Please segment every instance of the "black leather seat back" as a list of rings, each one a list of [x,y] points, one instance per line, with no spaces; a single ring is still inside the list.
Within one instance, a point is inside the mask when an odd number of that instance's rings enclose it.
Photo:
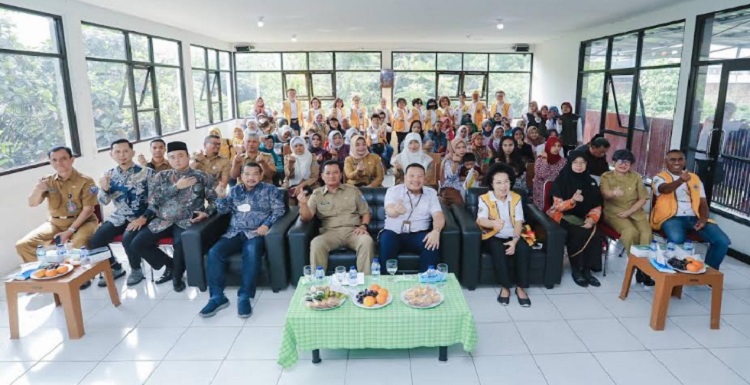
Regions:
[[[360,188],[360,189],[370,209],[371,219],[368,229],[369,233],[376,239],[377,235],[384,227],[386,216],[384,204],[384,200],[387,188]]]

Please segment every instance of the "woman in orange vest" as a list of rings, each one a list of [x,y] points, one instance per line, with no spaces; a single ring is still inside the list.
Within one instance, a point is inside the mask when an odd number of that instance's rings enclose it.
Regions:
[[[403,98],[398,98],[396,102],[396,108],[393,112],[393,131],[396,133],[398,142],[400,144],[408,133],[407,130],[408,113],[406,107],[408,102]]]
[[[495,274],[501,290],[496,300],[502,305],[507,306],[510,300],[510,289],[515,283],[516,287],[515,293],[521,307],[529,307],[531,302],[525,289],[529,287],[530,256],[531,249],[527,242],[521,239],[521,234],[524,222],[523,207],[520,195],[512,191],[512,187],[515,183],[514,171],[507,165],[500,163],[495,163],[490,168],[485,177],[484,184],[490,186],[491,190],[479,198],[476,222],[482,232],[482,243],[490,250]],[[511,259],[515,261],[515,280],[511,281],[510,266]]]

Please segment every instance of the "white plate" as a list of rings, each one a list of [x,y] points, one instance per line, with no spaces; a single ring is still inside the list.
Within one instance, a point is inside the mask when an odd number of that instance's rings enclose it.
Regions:
[[[74,270],[74,266],[70,264],[64,263],[63,263],[59,265],[61,266],[65,266],[69,267],[67,272],[63,274],[59,274],[52,277],[35,278],[32,273],[30,277],[31,279],[38,280],[50,280],[59,278],[64,276],[70,273]]]
[[[388,298],[386,303],[381,305],[376,304],[370,307],[367,307],[362,304],[358,303],[356,299],[356,293],[352,298],[352,303],[356,306],[361,308],[370,310],[373,309],[379,309],[387,306],[392,302],[393,298],[392,294],[389,292]]]
[[[674,270],[681,273],[697,275],[695,274],[702,274],[706,272],[707,271],[705,263],[703,267],[701,270],[700,270],[696,272],[689,271],[687,270],[683,270],[672,267]]]
[[[306,302],[308,302],[303,299],[305,298],[302,299],[303,305],[306,308],[310,310],[318,311],[322,311],[336,309],[342,306],[346,301],[347,297],[338,298],[342,301],[340,301],[338,306],[327,308],[309,308],[306,306]]]
[[[426,306],[416,306],[409,303],[405,298],[406,292],[412,289],[407,289],[401,293],[401,299],[404,304],[412,308],[419,309],[427,309],[436,307],[443,303],[444,299],[444,295],[438,290],[436,290],[437,294],[440,296],[440,300],[437,302],[433,304]]]

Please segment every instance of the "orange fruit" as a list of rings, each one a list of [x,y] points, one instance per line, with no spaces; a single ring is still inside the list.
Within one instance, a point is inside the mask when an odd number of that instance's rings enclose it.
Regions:
[[[56,270],[58,274],[64,274],[68,272],[68,267],[66,266],[61,266],[56,269]]]
[[[374,291],[378,291],[382,288],[377,284],[371,284],[369,288],[369,290]]]
[[[371,307],[375,305],[376,304],[376,300],[374,297],[370,296],[366,296],[363,300],[363,305],[367,307]]]
[[[34,278],[44,278],[45,276],[46,271],[43,269],[39,269],[41,270],[38,270],[33,273],[32,274]]]
[[[686,257],[685,260],[690,263],[695,262],[695,259],[692,257]]]
[[[698,263],[692,262],[694,263],[689,263],[686,267],[687,270],[693,272],[697,272],[701,270],[703,266],[699,266]]]
[[[383,305],[387,302],[388,298],[387,294],[385,294],[379,293],[377,297],[376,296],[376,301],[378,305]]]
[[[50,269],[52,270],[46,270],[45,272],[45,276],[48,277],[54,277],[58,275],[57,271],[54,269]]]
[[[381,294],[385,295],[386,299],[388,296],[389,292],[386,288],[382,287],[378,291],[378,295],[382,295]]]
[[[697,265],[699,270],[703,269],[705,265],[704,264],[703,262],[699,261],[695,260],[697,261],[692,262],[691,264]]]

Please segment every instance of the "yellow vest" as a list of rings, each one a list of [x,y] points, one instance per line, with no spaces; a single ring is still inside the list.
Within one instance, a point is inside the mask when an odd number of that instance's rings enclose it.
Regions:
[[[486,113],[485,109],[486,109],[485,105],[480,101],[481,102],[477,102],[475,112],[473,118],[474,123],[479,126],[483,123],[485,113]]]
[[[676,215],[678,206],[677,200],[675,192],[656,196],[656,191],[653,192],[653,204],[650,217],[651,228],[655,230],[660,230],[663,223]],[[691,200],[691,207],[700,219],[699,206],[700,208],[700,187],[702,183],[697,175],[693,173],[689,173],[691,178],[687,185]],[[666,183],[670,183],[674,180],[669,172],[665,171],[656,175],[662,178]],[[710,219],[708,221],[714,223]]]
[[[432,129],[435,122],[431,121],[432,116],[432,112],[431,110],[427,110],[426,109],[425,114],[426,115],[424,124],[425,126],[423,129],[425,132]],[[441,110],[439,109],[437,110],[436,111],[436,117],[438,121],[442,118],[443,115]]]
[[[493,220],[499,219],[497,206],[491,198],[492,190],[480,196],[480,198],[489,208],[489,212],[488,219]],[[513,191],[510,191],[510,209],[509,211],[512,224],[515,224],[515,207],[521,200],[521,196]],[[481,239],[484,240],[488,239],[496,235],[500,231],[493,228],[486,228],[480,227],[482,234]]]
[[[360,106],[359,109],[352,107],[351,109],[350,126],[358,128],[365,128],[368,121],[366,108],[364,106]],[[360,114],[362,117],[362,121],[360,121]]]
[[[408,122],[409,126],[408,130],[410,131],[411,130],[411,126],[413,122],[418,120],[421,121],[421,116],[418,108],[416,107],[412,107],[409,118]],[[425,131],[425,128],[423,123],[423,131]]]
[[[406,128],[407,113],[405,109],[397,109],[394,111],[393,122],[393,130],[396,132],[403,132],[407,129]],[[400,112],[400,117],[396,117],[395,112],[396,111]]]
[[[501,115],[504,117],[511,119],[512,117],[508,116],[511,105],[507,102],[503,104]],[[497,102],[493,104],[491,108],[491,112],[489,118],[492,118],[497,113],[497,109],[498,105]]]
[[[286,100],[283,103],[283,108],[282,108],[285,119],[287,119],[288,123],[291,124],[291,119],[293,118],[291,115],[291,105],[290,101]],[[298,122],[300,126],[304,125],[304,114],[302,110],[302,104],[298,100],[296,101],[297,107],[297,116]]]

